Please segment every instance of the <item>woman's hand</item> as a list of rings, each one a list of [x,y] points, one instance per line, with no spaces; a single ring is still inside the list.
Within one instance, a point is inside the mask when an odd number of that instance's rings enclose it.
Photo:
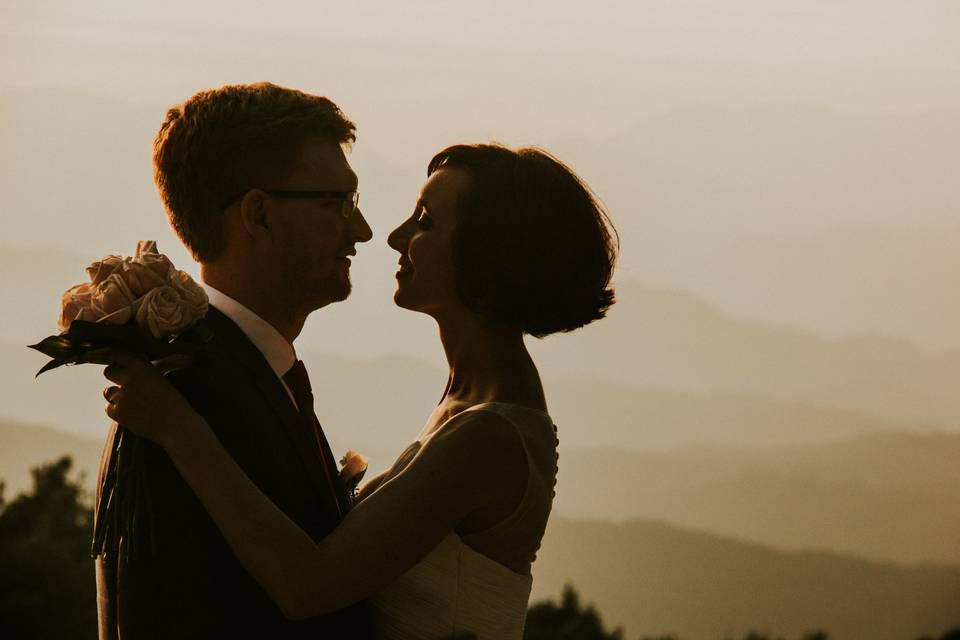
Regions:
[[[188,439],[200,429],[207,428],[205,421],[192,408],[186,400],[165,378],[156,367],[149,362],[124,352],[113,353],[112,362],[104,369],[104,376],[117,385],[107,387],[103,393],[107,403],[105,411],[108,416],[125,428],[160,445],[169,452],[174,445]]]

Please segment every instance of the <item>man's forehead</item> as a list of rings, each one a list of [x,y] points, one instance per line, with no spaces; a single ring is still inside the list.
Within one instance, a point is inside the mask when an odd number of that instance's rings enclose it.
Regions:
[[[313,177],[335,183],[346,188],[356,188],[358,177],[349,164],[342,145],[338,143],[313,139],[305,142],[301,150],[301,167],[296,173],[309,173]]]

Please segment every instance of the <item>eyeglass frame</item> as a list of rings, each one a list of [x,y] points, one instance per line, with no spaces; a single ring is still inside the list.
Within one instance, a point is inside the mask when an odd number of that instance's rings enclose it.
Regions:
[[[359,208],[359,191],[328,191],[273,189],[258,189],[264,193],[274,197],[290,199],[303,198],[326,199],[337,200],[341,202],[340,216],[344,219],[348,219]],[[224,210],[253,189],[249,189],[229,199],[220,207]],[[353,205],[348,210],[346,205]]]

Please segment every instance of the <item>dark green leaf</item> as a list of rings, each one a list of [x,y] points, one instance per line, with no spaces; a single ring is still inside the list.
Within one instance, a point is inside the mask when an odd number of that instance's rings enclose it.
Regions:
[[[49,336],[38,343],[33,345],[28,345],[29,348],[39,351],[53,358],[73,352],[73,342],[67,335],[58,335],[56,336]]]
[[[64,365],[69,364],[73,361],[73,356],[69,356],[67,357],[59,358],[55,358],[49,362],[40,369],[35,376],[35,378],[42,374],[46,372]]]

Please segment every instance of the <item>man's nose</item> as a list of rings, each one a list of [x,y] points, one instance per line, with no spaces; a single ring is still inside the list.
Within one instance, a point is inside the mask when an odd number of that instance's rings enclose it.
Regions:
[[[350,221],[351,225],[350,229],[352,238],[357,242],[366,242],[373,238],[372,231],[361,211],[358,207],[351,217]]]

